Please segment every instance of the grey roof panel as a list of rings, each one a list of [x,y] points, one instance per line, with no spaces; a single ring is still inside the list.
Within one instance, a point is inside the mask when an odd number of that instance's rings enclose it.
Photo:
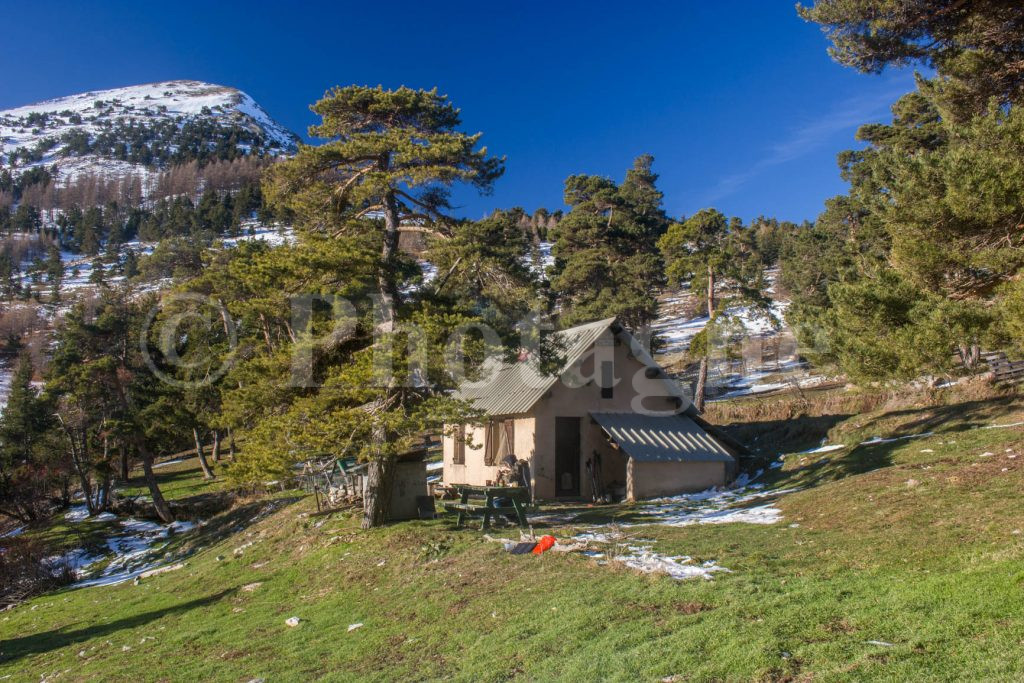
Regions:
[[[591,412],[591,416],[617,445],[631,457],[640,462],[732,462],[733,458],[723,446],[685,415],[653,416],[634,413],[611,413]]]
[[[476,382],[464,383],[455,393],[456,397],[472,401],[474,406],[492,415],[512,415],[526,413],[558,380],[561,374],[546,374],[541,372],[535,358],[515,363],[506,363],[499,360],[492,360],[489,367],[485,366],[484,378]],[[562,373],[578,361],[606,330],[615,322],[615,317],[556,332],[563,347],[565,360]]]
[[[564,349],[565,362],[559,373],[549,375],[541,372],[535,358],[515,363],[507,363],[497,359],[490,359],[485,366],[484,377],[478,381],[463,383],[455,393],[455,397],[471,401],[475,407],[495,416],[526,414],[555,384],[561,376],[583,357],[596,342],[615,322],[616,318],[609,318],[561,331],[556,333]],[[640,343],[624,329],[617,333],[627,339],[631,352],[636,359],[646,366],[660,369]],[[679,398],[686,410],[695,410],[689,398],[677,384],[661,372],[667,395]]]

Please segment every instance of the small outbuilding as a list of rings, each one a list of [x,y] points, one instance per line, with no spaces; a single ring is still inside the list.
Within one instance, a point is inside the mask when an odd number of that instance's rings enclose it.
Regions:
[[[611,318],[555,333],[563,362],[560,372],[543,373],[537,359],[528,355],[513,363],[495,361],[482,380],[464,384],[456,393],[487,414],[482,424],[448,425],[443,442],[443,481],[448,484],[486,485],[498,482],[502,464],[512,456],[526,466],[535,499],[614,497],[632,500],[697,491],[726,484],[735,470],[735,449],[702,419],[686,394],[628,331]]]

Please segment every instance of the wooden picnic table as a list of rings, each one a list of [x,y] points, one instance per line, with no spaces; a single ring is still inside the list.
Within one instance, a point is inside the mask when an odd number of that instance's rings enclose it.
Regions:
[[[514,514],[521,528],[527,528],[525,508],[529,501],[529,490],[524,487],[454,485],[453,487],[459,496],[459,503],[451,502],[444,503],[445,509],[459,512],[457,527],[462,527],[467,517],[483,517],[482,529],[489,529],[491,516],[503,514],[508,515]],[[512,505],[495,505],[495,499],[508,499]],[[478,500],[482,498],[482,502],[471,502],[471,499]]]

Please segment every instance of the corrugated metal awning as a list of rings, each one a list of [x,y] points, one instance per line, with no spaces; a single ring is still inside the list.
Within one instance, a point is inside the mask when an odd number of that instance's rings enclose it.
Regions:
[[[629,456],[640,462],[732,462],[733,458],[723,446],[685,415],[651,416],[634,413],[607,413],[591,412],[591,416],[602,428],[611,440]]]

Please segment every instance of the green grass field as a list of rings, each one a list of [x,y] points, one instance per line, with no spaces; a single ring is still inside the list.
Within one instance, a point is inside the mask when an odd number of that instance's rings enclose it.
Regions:
[[[1013,397],[966,399],[951,392],[928,408],[891,406],[830,421],[829,440],[850,446],[833,452],[788,456],[767,482],[774,488],[800,488],[775,500],[784,518],[774,525],[731,524],[630,529],[654,540],[656,551],[715,561],[731,570],[710,580],[680,581],[600,564],[579,554],[550,552],[540,556],[510,556],[476,530],[455,531],[451,519],[403,523],[364,533],[351,513],[316,516],[312,499],[293,497],[241,501],[197,531],[175,540],[175,552],[188,555],[186,567],[132,584],[55,592],[0,614],[0,676],[12,681],[67,680],[417,680],[441,678],[470,681],[529,680],[1018,680],[1024,677],[1024,566],[1024,509],[1019,502],[1024,481],[1024,427],[981,428],[1024,421],[1024,401]],[[616,506],[588,511],[586,523],[630,518],[636,508]],[[171,475],[184,493],[198,480],[194,464],[184,463]],[[932,436],[857,446],[872,437],[901,437],[931,432]],[[578,528],[544,529],[564,538]],[[302,619],[294,629],[284,624],[292,615]]]

